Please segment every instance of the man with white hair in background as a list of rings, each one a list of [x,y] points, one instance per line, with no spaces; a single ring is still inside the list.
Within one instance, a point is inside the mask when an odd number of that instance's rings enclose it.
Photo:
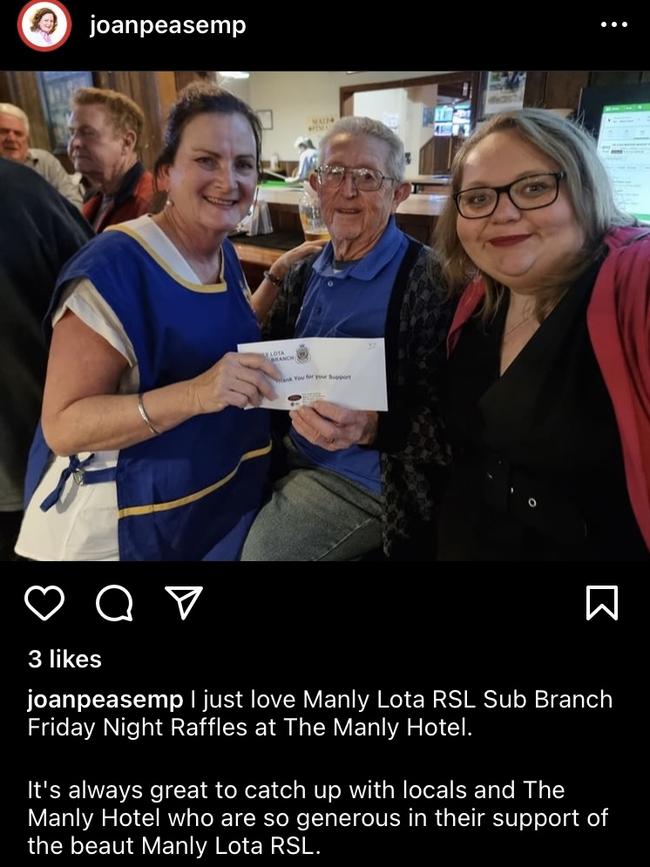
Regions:
[[[55,156],[46,150],[29,147],[29,119],[23,110],[10,103],[0,103],[0,156],[26,165],[37,172],[75,206],[81,210],[82,204],[82,196],[80,190]]]

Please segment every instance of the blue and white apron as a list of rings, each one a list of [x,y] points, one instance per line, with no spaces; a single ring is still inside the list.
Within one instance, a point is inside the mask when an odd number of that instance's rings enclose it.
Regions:
[[[116,468],[92,472],[92,458],[82,465],[74,455],[64,475],[75,473],[78,482],[99,483],[114,477],[117,486],[119,555],[121,560],[164,560],[235,559],[261,502],[268,470],[270,447],[268,411],[229,407],[218,413],[196,416],[157,437],[120,450]],[[72,279],[88,277],[114,311],[131,341],[138,360],[141,392],[196,377],[217,362],[227,352],[236,350],[237,343],[260,340],[260,328],[244,293],[245,281],[232,243],[223,241],[224,282],[212,285],[189,283],[171,272],[159,255],[126,226],[116,226],[102,234],[76,254],[61,272],[51,309],[55,309],[62,287]],[[39,427],[31,451],[27,474],[26,497],[28,502],[45,470],[50,455]],[[41,507],[48,508],[59,498],[62,482]]]

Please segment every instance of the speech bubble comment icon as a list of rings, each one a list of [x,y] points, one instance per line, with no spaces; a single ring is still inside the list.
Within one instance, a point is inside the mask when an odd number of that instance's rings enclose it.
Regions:
[[[106,620],[111,622],[115,622],[123,620],[128,621],[133,621],[132,613],[133,601],[132,597],[129,591],[121,585],[114,584],[105,586],[97,595],[96,600],[96,608],[101,617]],[[125,601],[119,598],[119,593],[124,597]],[[110,613],[112,611],[120,612],[118,614]],[[111,595],[104,599],[106,593]]]

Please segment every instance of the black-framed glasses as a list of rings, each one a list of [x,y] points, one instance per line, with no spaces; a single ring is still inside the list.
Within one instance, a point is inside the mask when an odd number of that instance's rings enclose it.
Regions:
[[[498,187],[484,187],[462,190],[453,196],[457,209],[461,216],[467,219],[478,219],[488,217],[496,210],[500,195],[505,192],[513,204],[520,210],[533,210],[549,206],[557,200],[559,193],[559,182],[567,176],[565,171],[531,174],[509,184]]]
[[[319,184],[324,187],[334,189],[341,185],[346,175],[350,175],[357,191],[378,191],[385,180],[395,181],[395,178],[383,175],[380,171],[367,168],[349,168],[342,166],[328,164],[319,166],[316,172]]]

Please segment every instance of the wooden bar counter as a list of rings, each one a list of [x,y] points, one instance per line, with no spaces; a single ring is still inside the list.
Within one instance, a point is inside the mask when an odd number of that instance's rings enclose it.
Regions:
[[[298,204],[302,191],[302,187],[280,186],[262,184],[259,189],[259,198],[268,204],[274,231],[271,235],[247,237],[236,236],[232,238],[243,265],[250,287],[254,290],[262,278],[262,271],[269,268],[278,257],[304,240],[298,212]],[[396,216],[397,224],[403,231],[426,244],[431,244],[435,225],[448,196],[436,194],[411,194],[398,208]]]

